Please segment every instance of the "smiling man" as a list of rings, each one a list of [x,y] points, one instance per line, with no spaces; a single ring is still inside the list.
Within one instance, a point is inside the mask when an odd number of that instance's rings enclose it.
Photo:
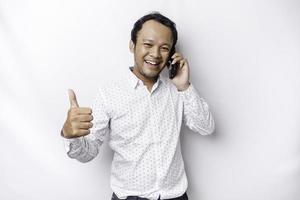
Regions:
[[[183,122],[192,130],[203,135],[211,134],[214,129],[214,120],[204,99],[200,98],[196,90],[189,80],[189,66],[187,60],[179,53],[174,51],[177,40],[177,32],[174,22],[159,13],[155,12],[144,16],[135,23],[131,32],[130,49],[134,56],[134,66],[129,68],[125,77],[120,80],[113,81],[105,86],[100,88],[92,108],[79,107],[74,91],[69,90],[70,108],[67,119],[62,130],[62,136],[66,138],[66,146],[69,157],[74,158],[82,162],[88,162],[97,156],[100,147],[104,140],[106,134],[109,134],[108,141],[110,147],[114,153],[111,170],[111,187],[113,191],[112,200],[126,199],[131,200],[161,199],[184,200],[188,199],[186,192],[188,184],[181,152],[180,141],[180,131]],[[161,71],[170,63],[179,65],[175,77],[167,78],[160,75]]]

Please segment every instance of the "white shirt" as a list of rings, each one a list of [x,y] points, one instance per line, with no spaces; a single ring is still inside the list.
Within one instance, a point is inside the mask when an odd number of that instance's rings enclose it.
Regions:
[[[182,122],[184,122],[190,129],[203,135],[211,134],[214,129],[214,121],[209,109],[208,105],[198,94],[192,84],[184,91],[178,91],[169,79],[159,76],[157,81],[153,86],[150,93],[145,85],[128,69],[128,73],[123,79],[110,83],[104,87],[100,88],[92,108],[94,118],[93,122],[94,126],[89,135],[83,137],[67,140],[67,150],[69,157],[74,158],[82,162],[87,162],[93,159],[98,153],[100,146],[103,142],[106,134],[109,134],[108,144],[114,152],[111,170],[111,187],[118,197],[124,199],[128,196],[138,196],[150,199],[167,199],[181,196],[187,189],[188,184],[181,152],[180,140],[179,139]]]

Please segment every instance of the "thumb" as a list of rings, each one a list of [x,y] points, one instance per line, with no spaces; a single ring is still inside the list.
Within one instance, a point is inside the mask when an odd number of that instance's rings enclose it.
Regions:
[[[73,90],[72,89],[68,89],[69,99],[71,108],[72,107],[79,107],[79,106],[77,102],[76,96]]]

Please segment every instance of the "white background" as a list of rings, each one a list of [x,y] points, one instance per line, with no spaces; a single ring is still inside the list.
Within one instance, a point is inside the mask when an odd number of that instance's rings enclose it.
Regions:
[[[179,43],[177,49],[181,51],[189,61],[191,69],[191,81],[209,104],[216,121],[216,132],[212,136],[203,137],[184,128],[181,137],[184,158],[189,181],[188,193],[191,200],[298,200],[300,195],[300,55],[300,2],[296,0],[201,0],[181,1],[177,0],[127,1],[104,0],[100,1],[51,0],[0,0],[0,178],[0,200],[51,200],[55,199],[64,200],[108,200],[112,196],[109,181],[112,153],[106,142],[101,148],[99,156],[91,162],[84,164],[67,157],[59,132],[64,122],[69,105],[67,93],[67,88],[73,88],[77,94],[80,106],[90,106],[98,85],[121,75],[133,62],[133,57],[128,48],[131,28],[136,19],[151,11],[156,10],[175,20],[179,33]]]

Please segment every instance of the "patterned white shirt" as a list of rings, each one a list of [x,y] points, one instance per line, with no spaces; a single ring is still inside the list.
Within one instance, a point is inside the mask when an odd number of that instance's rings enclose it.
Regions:
[[[127,74],[122,80],[114,81],[100,88],[92,107],[94,119],[93,122],[94,126],[89,135],[83,137],[72,139],[67,139],[66,146],[67,153],[69,157],[74,158],[82,162],[87,162],[93,159],[98,154],[99,148],[103,142],[106,134],[109,134],[108,139],[108,144],[114,153],[111,170],[111,177],[110,181],[112,189],[119,198],[124,199],[128,196],[138,196],[150,199],[165,199],[174,198],[182,195],[187,189],[188,184],[181,152],[180,139],[180,132],[183,121],[190,129],[203,135],[207,135],[212,133],[214,129],[214,121],[207,104],[204,99],[200,98],[192,83],[186,91],[178,91],[169,79],[161,76],[153,86],[150,93],[144,84],[129,69]]]

